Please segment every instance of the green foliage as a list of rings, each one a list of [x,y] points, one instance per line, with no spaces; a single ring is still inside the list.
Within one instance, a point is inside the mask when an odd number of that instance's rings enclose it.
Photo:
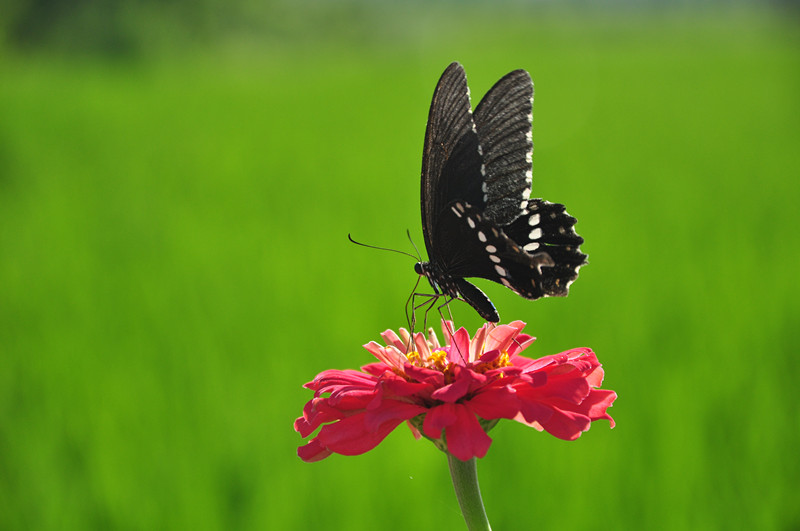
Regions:
[[[410,259],[355,247],[346,241],[347,232],[366,242],[407,249],[406,227],[420,246],[418,180],[425,119],[434,83],[449,60],[460,60],[466,67],[475,101],[506,71],[526,67],[536,82],[534,117],[534,195],[567,204],[591,258],[568,299],[526,302],[500,286],[483,284],[505,320],[522,319],[540,340],[528,352],[535,357],[579,346],[592,346],[607,370],[606,386],[619,392],[613,431],[602,422],[571,444],[505,421],[490,432],[496,443],[478,466],[488,515],[496,529],[787,529],[799,526],[800,421],[794,401],[799,362],[791,336],[800,324],[797,281],[800,77],[796,27],[763,13],[570,18],[521,8],[512,15],[474,11],[458,16],[420,12],[397,46],[384,41],[369,47],[327,41],[228,55],[121,64],[45,58],[6,61],[0,73],[0,492],[0,529],[462,529],[444,455],[402,427],[368,455],[304,464],[294,454],[301,441],[290,426],[311,393],[299,387],[325,368],[355,368],[371,359],[360,345],[404,324],[403,305],[415,280]],[[472,331],[481,323],[468,307],[454,303],[455,320]],[[393,28],[389,11],[376,27]]]

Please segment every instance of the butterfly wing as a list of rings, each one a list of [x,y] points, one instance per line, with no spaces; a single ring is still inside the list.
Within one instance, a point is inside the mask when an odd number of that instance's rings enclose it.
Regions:
[[[447,205],[457,198],[482,209],[484,205],[481,187],[483,183],[482,162],[476,129],[472,116],[469,94],[465,72],[459,63],[453,62],[443,73],[435,89],[429,113],[424,145],[421,186],[421,205],[423,232],[429,259],[433,262],[440,263],[448,257],[436,235],[442,233],[434,228],[441,216],[449,212]]]
[[[529,74],[524,70],[516,70],[501,78],[485,95],[475,110],[474,117],[486,173],[484,191],[486,205],[484,216],[499,225],[506,225],[525,213],[531,191],[533,142],[531,133],[534,87]]]
[[[460,64],[452,63],[444,72],[437,85],[430,108],[424,146],[421,187],[421,203],[423,232],[433,275],[429,278],[449,294],[463,298],[487,320],[496,322],[499,318],[490,300],[464,277],[481,277],[503,284],[525,298],[534,299],[546,296],[564,296],[586,258],[578,249],[583,240],[574,230],[575,219],[566,213],[563,206],[536,199],[530,200],[533,146],[531,136],[533,85],[527,72],[519,70],[510,73],[495,84],[472,114],[466,76]]]
[[[585,240],[574,231],[574,226],[577,220],[566,212],[564,205],[532,198],[527,205],[525,214],[503,228],[506,235],[529,254],[548,253],[553,264],[542,268],[539,284],[543,296],[567,296],[570,284],[577,278],[579,268],[587,263],[587,255],[580,251],[580,246]]]
[[[569,284],[577,278],[579,268],[586,263],[586,255],[580,252],[579,247],[584,241],[574,230],[575,218],[567,214],[563,205],[530,198],[532,179],[532,159],[533,145],[531,132],[534,89],[530,75],[525,70],[516,70],[506,75],[489,90],[475,110],[474,117],[484,160],[486,177],[484,218],[497,224],[510,240],[529,254],[547,253],[552,263],[530,273],[516,265],[520,261],[512,260],[506,269],[507,275],[499,280],[524,297],[533,299],[545,296],[567,296]]]
[[[443,242],[442,254],[448,258],[446,264],[448,274],[455,278],[472,277],[485,278],[506,286],[525,298],[534,299],[554,294],[547,289],[554,281],[549,280],[553,269],[557,265],[550,253],[545,251],[543,241],[551,238],[552,235],[534,234],[543,247],[543,251],[535,252],[527,251],[493,222],[488,220],[478,209],[457,201],[451,204],[450,215],[442,215],[435,229],[443,234],[436,234],[435,240]],[[528,220],[521,217],[518,232],[522,232],[523,224]],[[530,230],[524,234],[526,244],[530,244]]]

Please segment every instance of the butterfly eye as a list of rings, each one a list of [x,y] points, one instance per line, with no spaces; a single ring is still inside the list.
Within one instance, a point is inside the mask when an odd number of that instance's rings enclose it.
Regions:
[[[419,275],[424,275],[425,273],[422,263],[419,262],[414,265],[414,271]]]

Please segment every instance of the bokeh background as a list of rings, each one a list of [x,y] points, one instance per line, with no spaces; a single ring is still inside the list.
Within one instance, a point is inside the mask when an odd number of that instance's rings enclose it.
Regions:
[[[498,284],[481,283],[506,320],[523,319],[539,341],[526,352],[535,357],[579,346],[593,347],[606,368],[605,387],[618,391],[614,429],[599,421],[576,442],[565,442],[508,421],[491,431],[495,443],[478,467],[487,510],[495,529],[800,529],[800,414],[798,410],[798,202],[800,198],[800,19],[793,3],[643,3],[298,1],[2,0],[0,21],[0,529],[463,529],[444,458],[428,441],[415,441],[403,425],[367,455],[305,464],[294,453],[302,441],[291,427],[311,393],[300,386],[327,368],[355,368],[371,360],[361,345],[406,322],[402,308],[415,280],[410,258],[353,246],[345,236],[410,251],[406,228],[421,246],[418,193],[422,142],[431,93],[446,64],[457,59],[466,67],[475,103],[498,78],[517,67],[529,70],[537,86],[534,113],[534,196],[567,204],[591,258],[567,299],[524,301]],[[452,304],[455,321],[473,331],[481,324],[471,308]]]

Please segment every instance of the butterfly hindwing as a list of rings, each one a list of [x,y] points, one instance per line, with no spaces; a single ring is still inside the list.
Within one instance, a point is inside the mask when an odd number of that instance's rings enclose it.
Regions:
[[[450,205],[450,211],[441,216],[436,231],[450,236],[446,238],[440,235],[439,239],[445,242],[443,252],[446,258],[439,266],[450,276],[455,278],[472,277],[481,277],[504,285],[526,298],[533,299],[548,295],[543,288],[543,280],[548,266],[554,266],[551,256],[545,252],[527,252],[523,249],[492,222],[486,219],[479,210],[463,202],[457,201]]]
[[[579,250],[584,239],[575,232],[574,227],[577,220],[566,212],[564,205],[532,198],[526,208],[526,213],[507,226],[503,227],[504,232],[525,251],[532,254],[545,252],[550,256],[553,264],[542,268],[542,277],[540,281],[542,296],[566,296],[570,284],[577,278],[579,268],[586,263],[587,256]]]

